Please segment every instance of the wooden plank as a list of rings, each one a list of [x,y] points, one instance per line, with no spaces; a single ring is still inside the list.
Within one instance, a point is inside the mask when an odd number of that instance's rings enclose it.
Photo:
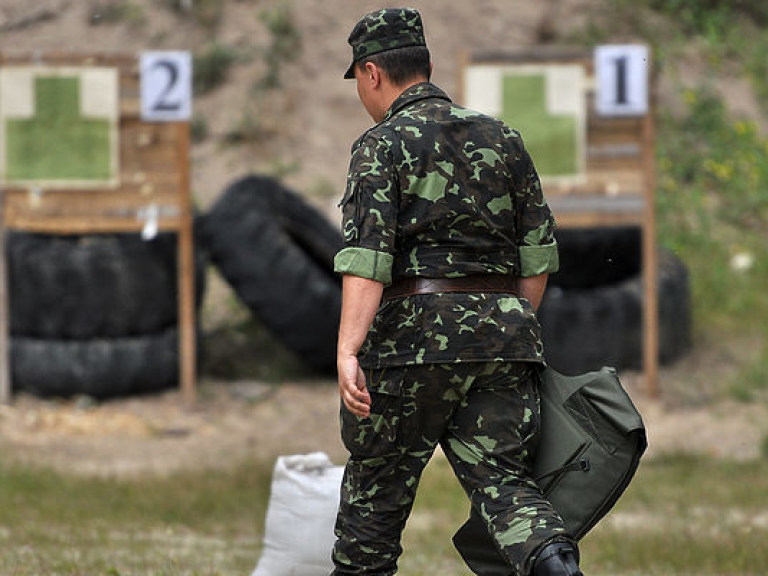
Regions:
[[[15,215],[27,214],[29,218],[35,215],[45,216],[58,215],[65,218],[68,213],[77,214],[94,214],[103,213],[107,216],[111,214],[134,213],[139,209],[151,203],[162,205],[178,205],[178,190],[170,189],[170,182],[165,186],[154,186],[141,180],[137,181],[120,189],[108,192],[102,191],[74,190],[70,193],[63,191],[32,192],[15,189],[8,191],[5,201],[5,205],[7,209],[6,220],[12,219]]]
[[[619,196],[629,196],[642,195],[643,184],[641,175],[631,172],[622,173],[598,172],[592,172],[584,182],[568,183],[553,182],[546,179],[543,180],[544,192],[547,199],[553,199],[558,196],[584,196],[601,195],[609,198]]]
[[[608,145],[606,146],[615,145],[619,146],[631,144],[641,145],[642,141],[642,133],[633,131],[625,130],[618,127],[615,130],[610,128],[597,130],[587,130],[587,141],[590,145],[597,146]]]
[[[587,149],[587,162],[614,160],[622,160],[629,159],[637,163],[643,162],[643,150],[641,144],[636,142],[614,142],[596,141],[589,141]]]
[[[631,213],[639,216],[644,213],[645,199],[640,195],[609,197],[599,194],[590,195],[573,195],[553,196],[548,198],[548,203],[550,207],[561,212],[574,213],[582,211],[597,213]]]
[[[141,228],[144,224],[146,212],[150,206],[157,210],[158,222],[165,227],[174,226],[179,222],[181,210],[175,196],[167,197],[158,196],[142,197],[136,195],[117,206],[113,201],[108,204],[95,202],[74,204],[47,202],[39,206],[30,205],[28,199],[16,197],[16,203],[13,196],[7,196],[4,205],[6,226],[13,229],[59,230],[63,233],[75,233],[90,225],[102,230],[111,226],[115,226],[123,230],[127,227],[132,229]]]
[[[121,158],[121,168],[128,170],[134,170],[139,169],[148,175],[148,177],[155,173],[164,173],[173,172],[178,169],[178,165],[175,163],[176,157],[172,148],[168,147],[161,147],[157,146],[147,150],[137,149],[129,151],[125,151]]]
[[[111,53],[107,52],[95,53],[82,53],[61,51],[15,50],[4,49],[0,57],[0,61],[5,65],[25,65],[36,64],[54,66],[105,66],[116,67],[129,72],[137,68],[135,56],[124,53]]]
[[[141,232],[144,227],[144,222],[136,219],[122,218],[106,219],[102,217],[96,218],[71,218],[65,224],[58,218],[44,219],[28,219],[20,218],[13,225],[6,228],[44,234],[58,234],[62,235],[75,234],[135,233]],[[182,224],[180,218],[168,218],[158,221],[158,231],[177,232]]]
[[[553,208],[553,212],[558,228],[593,228],[623,226],[643,226],[643,218],[636,213],[630,212],[621,213],[591,212],[584,211],[580,212],[559,212]]]
[[[133,143],[135,139],[136,144],[142,147],[152,144],[162,143],[167,144],[178,142],[178,134],[174,131],[169,129],[167,123],[151,123],[143,122],[137,119],[127,119],[123,118],[120,125],[121,131],[121,136],[125,137],[126,141]]]
[[[631,154],[631,150],[627,150],[627,154],[623,155],[621,149],[613,148],[604,148],[599,151],[593,150],[587,155],[586,170],[588,180],[592,174],[615,172],[637,172],[642,169],[643,163],[642,153],[635,155]]]
[[[592,66],[592,52],[588,49],[576,46],[536,46],[511,49],[498,49],[472,52],[471,59],[472,64],[546,64],[579,63],[584,65],[591,74]]]
[[[590,136],[597,136],[603,133],[618,133],[627,135],[631,135],[638,140],[642,138],[643,130],[643,123],[642,118],[634,117],[606,116],[601,116],[597,114],[594,108],[590,107],[588,115],[587,129]]]

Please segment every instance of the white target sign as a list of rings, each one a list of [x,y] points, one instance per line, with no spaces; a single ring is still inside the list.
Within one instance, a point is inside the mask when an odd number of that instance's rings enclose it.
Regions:
[[[190,119],[192,106],[192,67],[191,58],[189,52],[170,51],[168,52],[146,52],[141,54],[141,118],[145,121],[185,121]]]
[[[649,51],[647,46],[639,45],[606,45],[595,48],[595,68],[597,80],[596,109],[598,114],[606,116],[642,116],[648,112],[648,83]]]

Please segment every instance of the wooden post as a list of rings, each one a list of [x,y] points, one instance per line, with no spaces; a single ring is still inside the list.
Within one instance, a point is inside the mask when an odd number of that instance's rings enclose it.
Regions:
[[[195,284],[193,222],[191,210],[189,179],[189,123],[177,123],[179,142],[177,148],[181,156],[179,160],[179,183],[180,197],[184,199],[181,203],[181,220],[178,235],[178,246],[179,324],[180,352],[179,356],[180,368],[179,373],[183,399],[188,404],[193,404],[196,400],[196,358]]]
[[[649,98],[649,109],[645,117],[643,126],[644,174],[645,196],[646,200],[643,230],[643,274],[645,298],[643,314],[644,336],[643,361],[646,389],[650,397],[658,397],[659,340],[658,293],[658,264],[656,244],[655,205],[655,188],[656,184],[655,169],[655,131],[653,113],[652,98]]]

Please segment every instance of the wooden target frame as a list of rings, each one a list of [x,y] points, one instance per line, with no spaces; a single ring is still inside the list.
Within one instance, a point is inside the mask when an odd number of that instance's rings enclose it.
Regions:
[[[147,122],[141,118],[141,91],[140,60],[138,54],[9,53],[0,53],[0,70],[22,67],[79,68],[104,68],[116,70],[118,79],[117,150],[117,177],[111,185],[90,187],[46,185],[28,186],[4,185],[2,189],[0,243],[0,360],[0,401],[10,402],[11,392],[8,349],[9,339],[9,316],[6,273],[5,228],[51,234],[138,233],[150,226],[160,232],[176,232],[178,240],[179,379],[184,401],[192,403],[196,394],[196,353],[194,287],[193,223],[189,173],[189,125],[187,121]]]
[[[585,108],[584,171],[576,178],[543,180],[547,200],[560,227],[576,228],[633,225],[640,227],[642,234],[642,266],[644,299],[643,316],[643,369],[647,391],[652,396],[658,396],[658,312],[656,234],[654,207],[656,179],[652,90],[648,89],[648,104],[644,112],[624,115],[604,115],[597,112],[597,96],[598,84],[595,67],[595,51],[588,49],[569,47],[536,47],[463,54],[461,58],[459,85],[462,103],[472,108],[474,103],[467,100],[469,71],[474,67],[559,66],[575,65],[583,70],[582,95]],[[646,62],[646,82],[650,84],[650,63]]]

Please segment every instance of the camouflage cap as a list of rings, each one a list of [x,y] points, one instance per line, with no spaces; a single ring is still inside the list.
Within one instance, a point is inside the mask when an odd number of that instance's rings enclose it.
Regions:
[[[353,61],[344,76],[345,80],[354,78],[354,67],[356,62],[368,56],[393,49],[411,46],[426,46],[421,16],[417,10],[409,8],[390,8],[372,12],[363,17],[356,25],[349,36],[348,41],[353,50]]]

